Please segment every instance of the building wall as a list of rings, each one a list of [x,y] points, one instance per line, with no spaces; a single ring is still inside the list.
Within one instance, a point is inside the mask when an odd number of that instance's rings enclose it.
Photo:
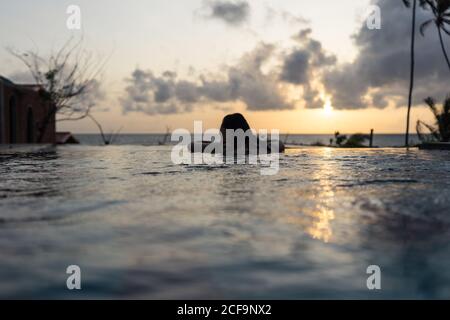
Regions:
[[[1,101],[2,108],[0,110],[2,120],[2,125],[3,133],[1,142],[6,144],[17,143],[21,144],[26,143],[37,143],[43,123],[50,109],[49,103],[42,99],[37,90],[18,85],[13,85],[9,83],[0,81],[0,85],[3,89],[3,93]],[[46,129],[41,143],[55,143],[55,118],[53,115]]]
[[[0,81],[0,144],[4,143],[4,104],[3,85],[2,81]]]

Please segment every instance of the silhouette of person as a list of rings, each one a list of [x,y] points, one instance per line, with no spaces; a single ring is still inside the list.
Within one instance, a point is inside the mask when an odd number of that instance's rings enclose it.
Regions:
[[[230,114],[224,117],[220,128],[220,132],[222,136],[223,148],[223,153],[225,153],[227,141],[226,142],[227,134],[227,130],[231,130],[234,132],[237,130],[242,130],[246,134],[250,127],[247,121],[242,114],[238,113],[234,114]],[[272,145],[270,140],[268,140],[267,148],[268,147],[267,153],[276,152],[284,152],[285,148],[284,144],[280,141],[278,141],[278,150],[272,150]],[[246,152],[248,155],[249,151],[249,140],[247,137],[245,143]],[[234,147],[234,151],[236,152],[237,143],[237,139],[235,136]],[[259,149],[260,141],[259,137],[255,137],[257,142],[257,146]],[[204,151],[205,147],[210,142],[203,142],[203,146],[202,151]],[[191,152],[194,152],[194,144],[191,144]]]
[[[239,113],[236,113],[225,116],[222,122],[220,129],[222,135],[222,139],[224,146],[224,150],[226,143],[226,131],[231,130],[235,131],[240,129],[246,132],[251,129],[247,121],[243,115]],[[276,152],[284,152],[285,148],[284,144],[280,141],[278,141],[279,144],[278,151],[272,149],[271,141],[268,139],[268,148],[267,153]],[[245,145],[248,153],[249,146],[249,142],[247,138]],[[260,140],[259,137],[257,139],[258,149],[260,144]],[[235,140],[234,146],[236,147],[237,144]]]
[[[231,130],[235,131],[239,129],[241,129],[245,132],[250,129],[250,127],[248,123],[242,114],[238,113],[234,113],[236,114],[232,114],[225,116],[222,122],[220,129],[223,139],[226,139],[226,130]]]

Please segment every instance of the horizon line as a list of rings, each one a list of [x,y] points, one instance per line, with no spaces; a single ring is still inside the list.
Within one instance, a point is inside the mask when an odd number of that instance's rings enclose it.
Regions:
[[[120,132],[122,133],[118,133],[118,135],[142,135],[159,134],[164,135],[168,133],[166,132],[140,132],[136,133],[124,132]],[[334,133],[280,133],[280,135],[334,135]],[[69,132],[75,135],[80,135],[84,134],[89,135],[101,135],[101,133],[97,132],[82,132],[60,131],[56,131],[59,132]],[[374,132],[374,135],[405,135],[405,133],[403,132],[396,133],[388,132]],[[355,131],[357,132],[350,133],[344,132],[340,132],[340,134],[348,135],[355,134],[365,134],[365,132]],[[189,133],[193,134],[193,131]]]

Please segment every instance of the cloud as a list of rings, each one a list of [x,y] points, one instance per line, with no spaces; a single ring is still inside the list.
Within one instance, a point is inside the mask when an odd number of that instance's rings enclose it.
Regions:
[[[170,114],[182,112],[187,112],[191,110],[190,104],[179,104],[176,97],[177,91],[177,75],[172,72],[165,72],[159,77],[155,76],[151,71],[145,71],[137,68],[131,75],[131,78],[127,79],[126,96],[120,99],[124,112],[134,111],[137,112],[143,112],[149,114]],[[196,97],[193,98],[196,102]]]
[[[310,59],[310,53],[305,50],[295,50],[287,56],[284,64],[281,76],[281,80],[291,83],[296,84],[303,84],[307,83],[309,79],[308,74]]]
[[[317,89],[312,88],[309,84],[304,86],[303,95],[303,99],[305,103],[305,107],[309,109],[319,109],[324,107],[325,103],[325,101],[321,98],[320,93]]]
[[[313,85],[313,81],[321,78],[323,73],[330,68],[335,66],[337,60],[335,56],[326,52],[323,48],[320,42],[310,37],[313,30],[309,29],[303,29],[293,37],[297,44],[290,52],[284,54],[283,59],[280,80],[290,84],[303,87],[303,98],[306,108],[320,108],[324,106],[324,101],[320,96],[320,92]]]
[[[303,29],[298,33],[292,37],[298,44],[288,53],[284,55],[281,76],[281,80],[292,84],[301,85],[308,85],[310,81],[313,77],[313,73],[325,70],[327,68],[335,65],[337,60],[335,56],[326,52],[323,48],[320,42],[310,37],[312,30],[308,28],[309,29]]]
[[[288,51],[279,51],[275,45],[261,42],[252,50],[244,54],[235,64],[228,66],[220,73],[201,74],[190,80],[180,79],[175,72],[167,71],[160,75],[156,75],[150,70],[136,69],[126,81],[127,85],[124,96],[120,100],[124,112],[143,112],[149,114],[169,114],[189,112],[199,106],[212,104],[216,107],[222,107],[226,104],[242,103],[247,110],[258,111],[275,111],[296,109],[298,103],[303,102],[306,108],[323,108],[323,88],[318,87],[317,83],[325,72],[336,66],[336,57],[324,50],[321,43],[311,37],[312,29],[302,29],[293,36],[294,45]],[[296,97],[289,96],[290,88],[303,94]]]
[[[296,15],[288,11],[276,9],[269,6],[266,9],[265,23],[266,25],[271,24],[276,20],[280,20],[286,23],[291,26],[296,27],[302,26],[310,23],[310,21],[302,16]]]
[[[218,0],[210,0],[205,2],[204,8],[208,12],[204,14],[207,18],[219,20],[230,26],[239,26],[246,22],[250,15],[250,6],[247,1],[240,1]]]
[[[354,36],[354,41],[359,51],[354,62],[341,65],[325,73],[323,80],[327,91],[332,97],[332,105],[338,109],[358,109],[370,107],[383,108],[387,107],[390,103],[398,107],[406,105],[409,82],[410,31],[411,10],[406,9],[400,1],[376,0],[372,2],[381,8],[382,20],[382,30],[369,30],[364,24]],[[416,48],[416,67],[414,101],[415,105],[421,105],[424,98],[430,95],[440,98],[450,91],[448,83],[450,74],[446,66],[435,30],[429,29],[425,37],[417,35]],[[417,25],[428,19],[431,13],[418,8]]]
[[[260,111],[265,110],[283,110],[295,108],[295,104],[287,99],[279,79],[279,75],[276,69],[269,69],[269,71],[263,72],[264,67],[274,55],[275,47],[269,44],[260,43],[256,48],[242,56],[236,65],[227,67],[225,74],[201,75],[195,81],[179,79],[175,72],[166,72],[159,76],[155,76],[153,72],[137,69],[132,74],[130,78],[126,80],[128,84],[125,90],[125,95],[120,99],[124,112],[143,112],[149,114],[168,114],[190,112],[196,106],[212,102],[217,103],[231,103],[242,102],[248,110]]]
[[[340,109],[386,108],[391,105],[399,107],[406,105],[409,82],[410,31],[411,11],[405,8],[400,1],[373,0],[372,4],[380,6],[382,17],[382,30],[370,30],[363,24],[353,37],[358,52],[356,58],[351,63],[338,63],[336,56],[325,50],[320,42],[313,38],[311,29],[302,29],[292,37],[293,43],[289,49],[281,49],[273,44],[260,43],[251,51],[243,55],[238,62],[225,68],[219,73],[206,75],[202,74],[193,80],[179,79],[175,73],[169,71],[157,77],[150,71],[136,70],[128,81],[126,95],[122,100],[124,111],[141,111],[151,114],[189,112],[199,105],[211,103],[229,104],[240,102],[249,110],[291,110],[301,103],[307,108],[323,108],[325,94],[330,95],[333,108]],[[424,38],[417,33],[416,50],[416,66],[414,100],[415,105],[422,105],[424,97],[431,96],[440,99],[450,92],[448,82],[450,74],[441,51],[436,30],[430,28]],[[430,12],[419,9],[418,14],[418,25],[430,17]],[[211,8],[223,8],[225,1],[210,1]],[[292,98],[292,92],[299,92],[297,97]],[[221,10],[213,11],[220,16]],[[232,4],[237,7],[238,2]]]
[[[279,77],[276,71],[272,70],[264,74],[262,69],[265,63],[271,58],[275,48],[273,45],[265,44],[260,44],[257,48],[242,58],[239,65],[230,69],[229,74],[229,83],[235,88],[237,96],[244,102],[249,110],[279,110],[294,109],[295,105],[287,101],[282,89],[281,85],[278,80]]]

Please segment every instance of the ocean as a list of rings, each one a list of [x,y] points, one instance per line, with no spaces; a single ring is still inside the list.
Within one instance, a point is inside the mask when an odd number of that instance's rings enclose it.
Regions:
[[[114,144],[119,145],[141,145],[145,146],[158,145],[159,142],[163,142],[165,138],[165,134],[119,134],[114,140]],[[305,145],[320,143],[327,145],[330,143],[330,139],[334,139],[334,135],[318,134],[295,134],[286,136],[285,134],[280,134],[280,140],[288,144]],[[405,142],[405,136],[402,134],[374,134],[374,146],[383,147],[393,147],[404,146]],[[101,136],[97,134],[77,134],[76,137],[81,143],[89,145],[97,145],[102,144]],[[417,136],[411,133],[410,140],[410,144],[413,145],[419,143]],[[167,141],[170,142],[170,136]],[[369,143],[366,140],[366,145]]]
[[[446,151],[422,151],[414,148],[344,149],[305,147],[289,150],[280,157],[278,175],[262,176],[258,164],[226,164],[214,165],[174,164],[171,160],[171,146],[153,146],[149,136],[127,136],[120,136],[121,145],[99,146],[95,137],[81,135],[79,139],[90,144],[52,147],[42,150],[0,150],[0,298],[52,298],[75,299],[85,298],[142,299],[308,299],[389,298],[438,299],[450,297],[450,153]],[[81,273],[81,290],[69,291],[66,286],[68,266],[79,266]],[[381,269],[381,290],[368,290],[368,267],[376,265]],[[299,136],[302,142],[313,141],[322,136]]]

